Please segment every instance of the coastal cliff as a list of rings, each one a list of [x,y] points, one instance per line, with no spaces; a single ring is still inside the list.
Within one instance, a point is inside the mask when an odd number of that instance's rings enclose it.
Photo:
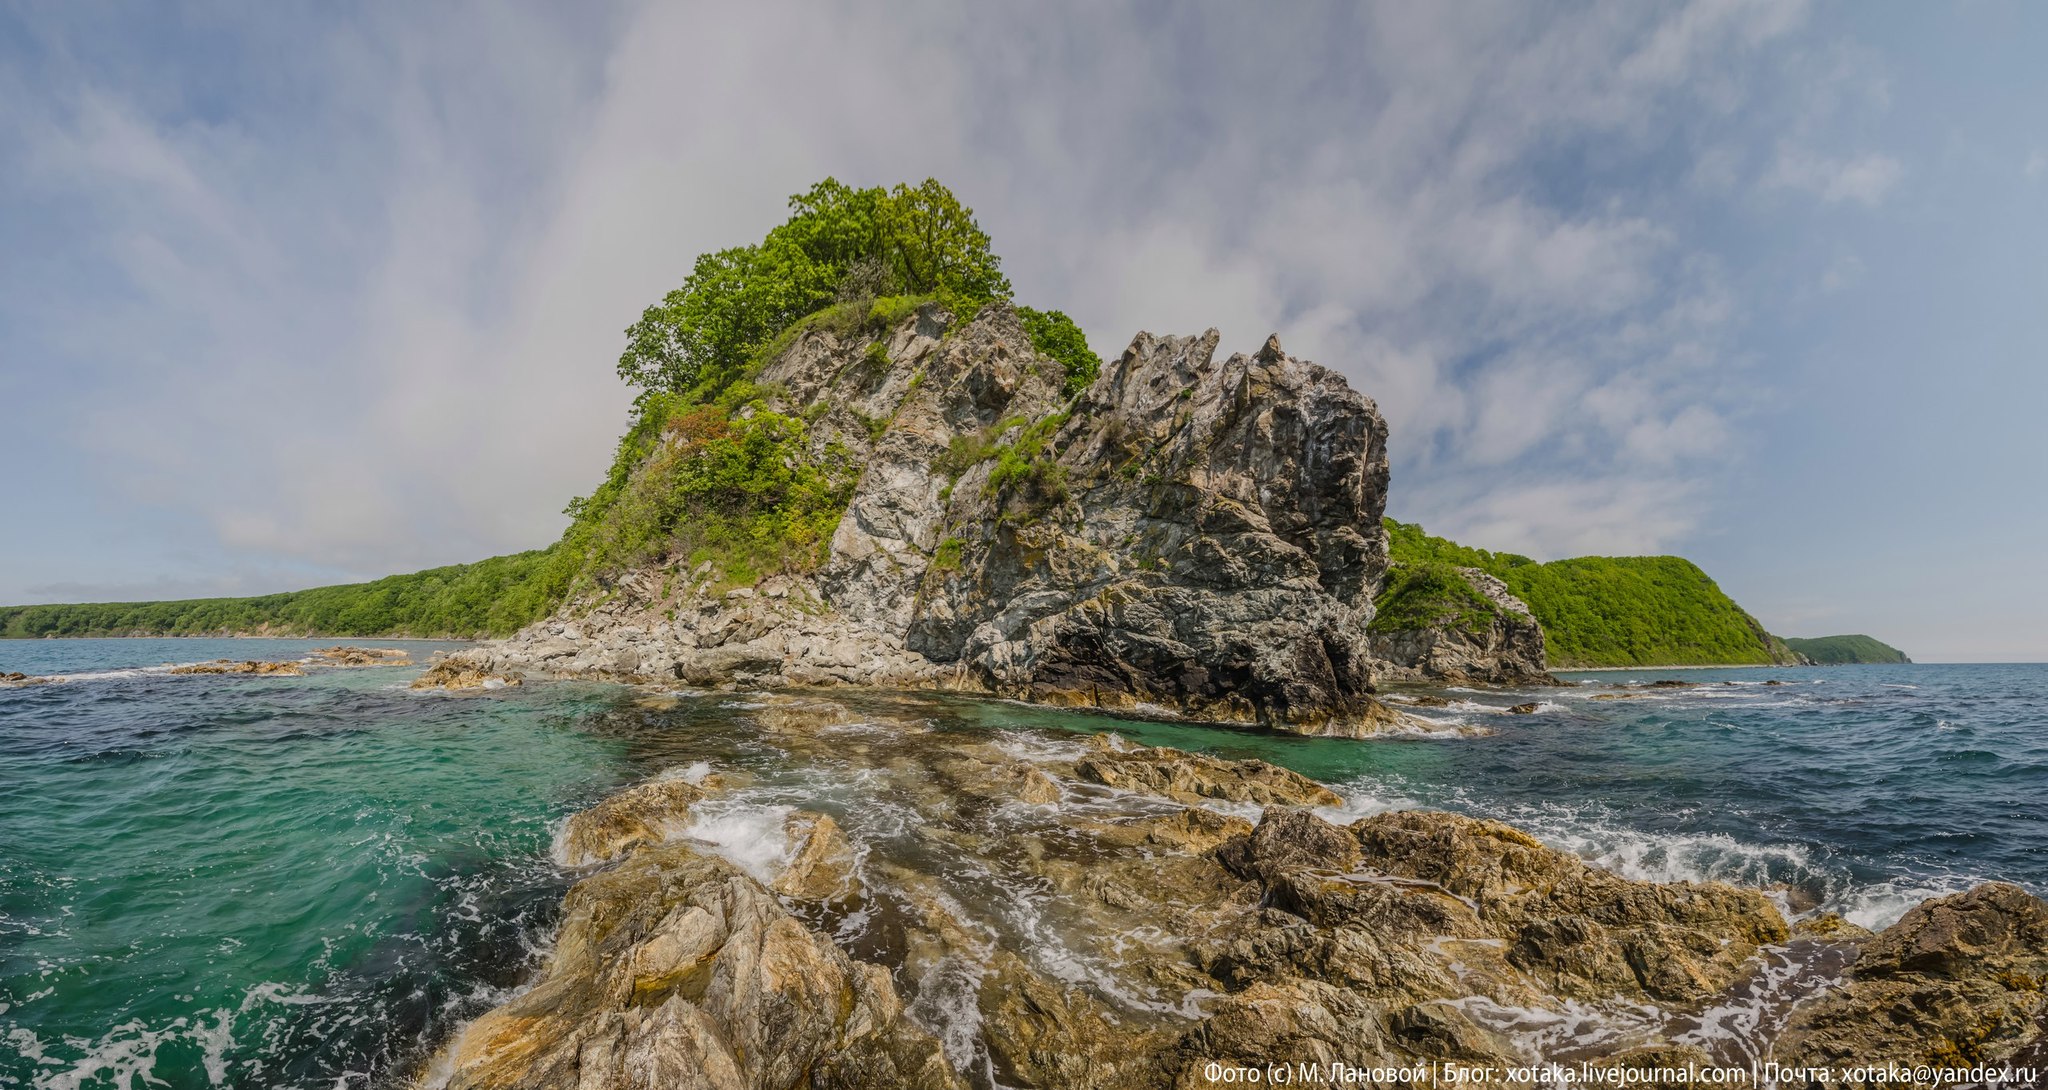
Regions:
[[[991,304],[966,323],[930,302],[888,325],[816,323],[802,330],[723,403],[669,405],[646,447],[632,451],[619,495],[672,494],[678,479],[701,471],[733,433],[776,421],[783,469],[801,462],[844,509],[814,554],[782,558],[779,572],[751,579],[691,519],[734,518],[730,508],[682,514],[635,563],[593,570],[588,586],[553,615],[506,640],[454,655],[437,674],[578,676],[756,686],[835,684],[956,689],[1034,701],[1256,724],[1300,733],[1365,735],[1398,719],[1372,696],[1376,677],[1394,664],[1375,661],[1370,625],[1388,561],[1383,515],[1388,479],[1385,425],[1373,403],[1327,369],[1288,356],[1273,337],[1257,353],[1218,359],[1215,331],[1190,338],[1141,334],[1078,393],[1068,394],[1066,369],[1036,348],[1014,308]],[[1477,673],[1521,678],[1527,667],[1493,669],[1485,659],[1506,650],[1541,672],[1541,631],[1527,625],[1506,649],[1476,646],[1459,662]]]

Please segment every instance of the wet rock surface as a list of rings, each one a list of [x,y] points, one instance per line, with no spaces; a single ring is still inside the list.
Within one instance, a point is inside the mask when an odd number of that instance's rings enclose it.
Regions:
[[[1884,931],[1862,941],[1845,984],[1794,1015],[1779,1049],[1787,1059],[1810,1064],[1853,1062],[1858,1057],[1883,1056],[1903,1063],[1954,1066],[2012,1062],[2024,1051],[2048,1052],[2048,928],[2048,905],[2016,886],[1988,882],[1963,893],[1924,902]]]
[[[253,660],[241,661],[222,659],[214,661],[174,666],[167,672],[182,675],[227,675],[231,674],[281,676],[303,676],[304,670],[300,663],[288,661],[263,661]]]
[[[370,648],[351,646],[335,646],[314,650],[311,655],[327,665],[346,667],[392,666],[409,665],[409,652],[398,648]]]
[[[690,780],[670,773],[625,789],[567,822],[558,845],[566,862],[593,869],[567,898],[561,941],[539,982],[459,1035],[427,1081],[453,1086],[961,1086],[1167,1088],[1204,1086],[1209,1063],[1601,1062],[1627,1065],[2010,1057],[2041,1046],[2042,980],[2048,969],[2048,906],[2012,886],[1990,886],[1924,905],[1878,935],[1825,916],[1791,927],[1770,895],[1717,883],[1643,883],[1603,871],[1503,823],[1440,812],[1349,813],[1326,787],[1279,767],[1052,731],[958,729],[940,706],[910,698],[746,695],[743,726],[715,735],[681,703],[632,702],[620,713],[695,726],[662,736]]]
[[[515,668],[502,671],[487,668],[465,657],[459,652],[433,663],[409,686],[414,689],[441,689],[445,690],[492,689],[521,685],[524,675]]]

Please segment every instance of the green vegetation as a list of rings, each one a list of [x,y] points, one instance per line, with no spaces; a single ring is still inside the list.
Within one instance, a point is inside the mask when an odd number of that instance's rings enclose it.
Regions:
[[[780,570],[807,570],[818,563],[859,476],[849,453],[835,444],[814,450],[808,421],[769,410],[762,392],[746,381],[727,387],[717,404],[699,404],[686,395],[658,395],[643,402],[639,420],[623,439],[610,476],[591,497],[572,501],[567,511],[574,521],[557,548],[559,562],[546,571],[546,588],[558,601],[588,576],[670,560],[694,566],[710,560],[722,581],[739,586]]]
[[[761,349],[802,318],[847,300],[863,300],[861,312],[889,320],[907,313],[903,297],[932,296],[964,319],[986,303],[1009,300],[1012,290],[971,211],[935,179],[914,187],[854,189],[830,177],[788,201],[793,215],[758,244],[700,255],[689,277],[627,330],[628,344],[617,365],[621,377],[650,394],[686,392],[704,383],[719,388],[741,374]]]
[[[1036,350],[1062,364],[1065,369],[1065,390],[1070,398],[1091,385],[1099,373],[1102,361],[1089,347],[1084,333],[1065,313],[1057,310],[1041,311],[1026,307],[1017,307],[1018,315]]]
[[[998,446],[987,453],[997,461],[984,486],[984,494],[992,497],[1008,493],[1024,497],[1034,511],[1062,502],[1067,498],[1065,468],[1053,461],[1048,441],[1070,417],[1068,413],[1055,413],[1024,426],[1015,442]]]
[[[1775,640],[1696,566],[1679,557],[1586,557],[1540,563],[1523,556],[1471,548],[1426,534],[1420,526],[1388,520],[1392,560],[1404,564],[1441,564],[1476,567],[1503,580],[1511,592],[1528,604],[1544,630],[1549,661],[1554,668],[1664,665],[1767,664],[1788,658],[1774,649]]]
[[[1784,642],[1793,650],[1821,665],[1856,664],[1904,664],[1912,661],[1902,652],[1867,635],[1854,634],[1809,638],[1786,638]]]
[[[1454,564],[1426,561],[1392,564],[1380,595],[1375,600],[1376,613],[1369,630],[1380,632],[1394,632],[1449,626],[1474,634],[1489,630],[1499,610],[1461,575]]]
[[[133,603],[105,603],[0,607],[0,638],[148,635],[192,636],[266,631],[279,635],[413,636],[462,638],[507,634],[545,615],[553,606],[537,577],[550,562],[551,551],[534,551],[353,584],[253,597]]]

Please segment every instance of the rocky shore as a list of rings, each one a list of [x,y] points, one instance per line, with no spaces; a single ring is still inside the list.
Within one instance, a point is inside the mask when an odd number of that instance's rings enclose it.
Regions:
[[[462,1030],[421,1078],[422,1085],[457,1087],[1192,1087],[1216,1085],[1213,1065],[1599,1062],[1632,1066],[2004,1063],[2048,1049],[2048,904],[1998,883],[1923,904],[1875,935],[1828,915],[1793,918],[1766,892],[1713,883],[1650,884],[1604,872],[1501,823],[1432,811],[1353,815],[1328,787],[1273,765],[1128,745],[1115,738],[937,729],[916,703],[758,697],[747,715],[762,744],[819,776],[800,789],[724,766],[680,766],[571,818],[556,845],[561,861],[586,873],[567,897],[553,955],[530,988]]]

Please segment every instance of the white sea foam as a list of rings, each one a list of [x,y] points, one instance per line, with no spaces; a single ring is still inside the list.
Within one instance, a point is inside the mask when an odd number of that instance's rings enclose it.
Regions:
[[[694,785],[700,785],[713,774],[713,768],[708,761],[696,761],[686,765],[678,766],[664,771],[657,778],[663,780],[677,780]]]
[[[737,799],[714,799],[692,808],[690,821],[681,831],[681,835],[708,845],[713,851],[764,883],[772,882],[790,862],[794,850],[785,823],[795,811],[794,806],[761,803]]]

